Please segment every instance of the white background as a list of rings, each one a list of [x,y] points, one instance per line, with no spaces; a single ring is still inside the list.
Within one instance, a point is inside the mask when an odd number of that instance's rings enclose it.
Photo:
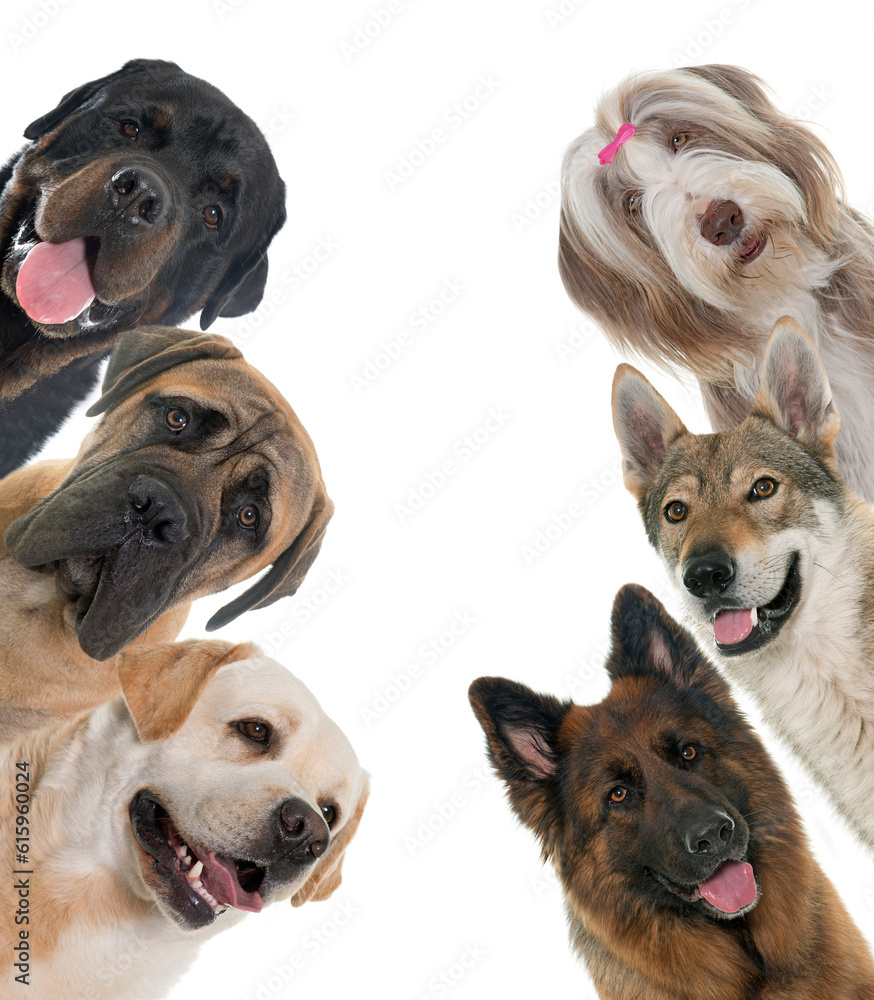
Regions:
[[[706,62],[738,63],[765,78],[783,109],[815,120],[845,172],[850,201],[867,212],[873,202],[869,101],[872,14],[855,4],[802,5],[771,0],[713,0],[709,3],[401,0],[386,27],[360,35],[387,0],[284,3],[274,0],[195,0],[123,4],[91,0],[4,3],[0,22],[6,96],[0,126],[3,155],[19,147],[22,129],[70,89],[135,57],[167,58],[220,87],[265,130],[288,188],[289,221],[270,247],[269,305],[253,317],[216,322],[288,396],[315,441],[336,512],[320,556],[297,597],[243,617],[224,630],[227,638],[260,640],[308,684],[347,733],[373,778],[373,793],[358,837],[347,854],[344,885],[331,901],[294,910],[279,904],[208,943],[172,995],[175,1000],[377,996],[398,1000],[595,994],[567,946],[561,892],[540,864],[534,838],[513,820],[495,778],[486,777],[482,735],[467,704],[466,687],[480,674],[502,674],[579,702],[598,700],[607,688],[601,667],[610,605],[618,586],[633,580],[672,596],[616,471],[618,454],[610,422],[609,387],[618,356],[566,299],[556,269],[558,201],[554,194],[563,148],[590,123],[595,99],[630,71]],[[823,864],[869,938],[874,934],[874,873],[870,862],[796,766],[786,770]],[[576,499],[585,512],[542,557],[527,561],[522,550]],[[656,373],[654,380],[694,429],[707,429],[694,391]],[[396,509],[448,459],[456,471],[414,514],[402,518]],[[423,333],[412,327],[411,314],[432,301],[449,280],[464,288]],[[43,454],[70,456],[90,424],[82,407]],[[413,341],[363,389],[352,382],[405,329]],[[446,138],[402,184],[387,178],[438,127]],[[491,409],[502,411],[502,425],[466,460],[457,442],[483,425]],[[472,620],[432,663],[421,654],[460,615]],[[414,663],[423,669],[386,711],[376,701]],[[224,596],[198,603],[183,634],[197,637]],[[299,955],[304,966],[284,985],[277,970]],[[317,267],[311,257],[319,242],[336,247]],[[464,120],[450,110],[468,97],[472,109]],[[330,597],[324,586],[332,577],[343,585]],[[340,904],[355,911],[343,927]],[[562,358],[557,345],[578,344]]]

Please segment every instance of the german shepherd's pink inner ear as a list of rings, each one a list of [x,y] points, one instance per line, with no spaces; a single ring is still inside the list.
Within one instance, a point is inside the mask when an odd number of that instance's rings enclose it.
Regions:
[[[145,743],[156,742],[168,738],[184,724],[209,680],[222,665],[258,655],[258,649],[251,643],[232,644],[222,640],[187,640],[141,649],[127,649],[119,655],[118,675],[123,694],[141,741]]]
[[[613,644],[606,666],[609,674],[614,679],[626,676],[654,674],[666,676],[680,687],[688,686],[702,659],[700,652],[688,632],[675,622],[655,596],[639,585],[627,584],[618,592],[614,601],[611,623]]]
[[[293,595],[298,589],[320,550],[326,529],[334,510],[333,502],[323,493],[314,505],[307,523],[292,543],[275,561],[271,569],[250,588],[211,617],[206,626],[206,631],[214,631],[226,625],[246,611],[267,606],[284,597]]]
[[[188,330],[165,327],[142,327],[121,333],[112,354],[103,380],[103,394],[87,411],[87,416],[95,416],[113,407],[130,395],[138,386],[157,375],[185,363],[206,358],[234,360],[243,357],[230,340],[215,334],[199,334]]]
[[[670,406],[641,373],[628,364],[622,364],[617,369],[613,384],[612,402],[614,426],[623,457],[623,474],[625,486],[639,500],[648,488],[664,460],[668,447],[677,437],[686,432],[685,426]]]
[[[789,317],[782,317],[774,326],[766,347],[758,392],[751,412],[766,417],[787,433],[802,443],[821,443],[831,448],[840,427],[840,417],[834,404],[828,379],[820,357],[813,343],[799,325]]]
[[[559,729],[570,706],[570,702],[562,702],[551,696],[538,694],[524,685],[503,678],[484,677],[474,681],[469,690],[469,699],[473,710],[486,735],[490,759],[500,778],[509,785],[518,782],[544,781],[552,776],[556,766],[555,748]]]
[[[365,773],[363,787],[354,814],[336,837],[331,839],[327,854],[318,864],[313,874],[299,891],[290,898],[293,906],[300,906],[309,901],[323,901],[329,898],[339,887],[342,881],[342,865],[347,847],[358,828],[369,794],[369,776]]]

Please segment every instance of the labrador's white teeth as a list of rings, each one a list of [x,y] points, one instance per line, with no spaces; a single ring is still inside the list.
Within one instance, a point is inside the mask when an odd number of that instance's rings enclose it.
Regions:
[[[198,860],[187,873],[187,879],[192,880],[197,879],[200,875],[203,869],[203,865],[202,861]]]

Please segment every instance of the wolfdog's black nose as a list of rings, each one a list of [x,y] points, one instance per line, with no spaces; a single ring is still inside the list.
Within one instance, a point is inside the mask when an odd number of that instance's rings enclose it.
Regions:
[[[698,817],[693,821],[689,822],[682,833],[683,840],[689,853],[697,853],[711,855],[715,855],[729,847],[732,841],[735,827],[734,821],[725,812],[717,811],[705,817]]]
[[[704,599],[716,597],[722,594],[734,579],[736,570],[734,561],[724,552],[716,550],[692,558],[688,561],[683,574],[684,585],[693,596]]]

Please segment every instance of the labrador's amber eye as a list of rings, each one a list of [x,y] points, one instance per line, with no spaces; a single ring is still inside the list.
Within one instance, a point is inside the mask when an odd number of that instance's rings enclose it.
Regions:
[[[269,742],[271,731],[270,725],[260,720],[247,720],[237,723],[238,730],[247,738],[255,742],[265,745]]]
[[[336,807],[332,805],[322,806],[321,809],[326,822],[330,829],[335,823],[337,819],[337,811]]]

